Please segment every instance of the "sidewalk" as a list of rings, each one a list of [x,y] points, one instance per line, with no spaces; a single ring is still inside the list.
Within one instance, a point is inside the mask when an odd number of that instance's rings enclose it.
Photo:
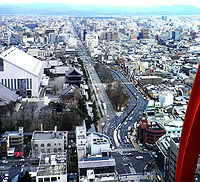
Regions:
[[[135,130],[134,128],[134,131],[133,131],[130,139],[134,147],[137,148],[139,146],[137,142],[136,142],[134,138],[135,138],[136,135]]]

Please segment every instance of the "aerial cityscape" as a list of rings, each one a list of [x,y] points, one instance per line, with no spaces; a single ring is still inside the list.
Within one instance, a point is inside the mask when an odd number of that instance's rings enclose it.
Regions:
[[[11,5],[0,0],[0,181],[11,182],[116,182],[175,182],[180,142],[185,117],[192,110],[186,111],[192,92],[195,101],[195,93],[192,89],[199,65],[200,47],[200,3],[196,2],[177,1],[175,5],[172,1],[159,3],[155,0],[143,6],[145,1],[131,3],[127,0],[115,4],[113,0],[109,2],[103,1],[101,5],[98,1],[91,3],[89,1],[85,3],[76,1],[71,4],[64,4],[60,1],[51,3],[37,1],[28,3],[17,1]],[[200,159],[197,164],[194,162],[194,182],[200,181]]]

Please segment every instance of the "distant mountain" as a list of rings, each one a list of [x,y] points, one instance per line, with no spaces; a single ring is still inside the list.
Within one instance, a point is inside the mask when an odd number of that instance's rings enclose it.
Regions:
[[[63,15],[82,16],[109,15],[164,15],[199,15],[200,13],[200,8],[199,8],[192,6],[177,5],[169,6],[155,6],[147,7],[121,6],[107,6],[85,5],[79,5],[61,4],[63,3],[55,4],[43,4],[37,3],[35,4],[19,4],[15,5],[11,4],[0,4],[0,14],[27,14],[48,15]]]

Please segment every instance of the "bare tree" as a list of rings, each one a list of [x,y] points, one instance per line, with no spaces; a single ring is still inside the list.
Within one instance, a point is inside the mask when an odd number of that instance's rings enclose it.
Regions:
[[[75,88],[74,94],[74,98],[77,102],[79,99],[82,99],[82,95],[81,94],[80,89],[77,85]]]
[[[59,89],[57,85],[55,83],[52,89],[54,93],[55,96],[56,94]]]

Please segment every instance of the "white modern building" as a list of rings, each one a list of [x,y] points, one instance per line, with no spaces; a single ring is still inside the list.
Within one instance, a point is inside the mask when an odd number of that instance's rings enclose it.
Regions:
[[[80,182],[91,181],[95,182],[102,181],[109,182],[113,181],[117,181],[117,176],[115,170],[116,164],[115,159],[111,157],[111,142],[108,136],[104,135],[100,133],[87,133],[86,130],[85,125],[83,126],[77,126],[76,129],[76,143],[77,147],[78,163],[79,180]]]
[[[17,48],[13,47],[11,47],[0,55],[0,82],[5,86],[12,90],[14,90],[18,92],[16,93],[22,96],[32,96],[36,97],[39,95],[41,83],[43,76],[44,76],[43,71],[44,71],[43,66],[43,62],[29,55]]]
[[[63,153],[59,154],[44,154],[41,156],[39,165],[37,170],[36,177],[36,182],[67,182],[67,157],[66,153]]]
[[[159,99],[161,107],[166,107],[170,105],[173,105],[173,100],[174,102],[173,95],[173,94],[169,92],[168,92],[164,91],[166,92],[161,92],[159,95]]]

